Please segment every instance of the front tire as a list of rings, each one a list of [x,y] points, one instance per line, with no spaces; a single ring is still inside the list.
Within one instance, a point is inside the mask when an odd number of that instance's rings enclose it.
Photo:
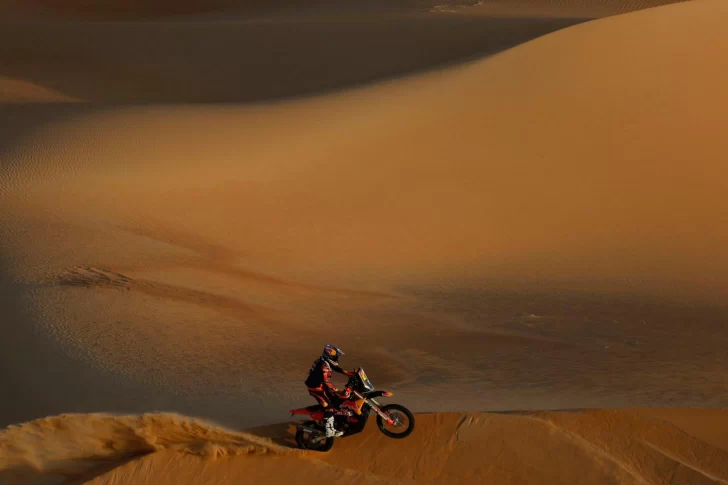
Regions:
[[[331,450],[334,444],[335,438],[331,437],[313,441],[317,436],[297,428],[295,437],[297,445],[302,449],[321,452],[327,452]],[[319,428],[314,421],[308,421],[303,424],[304,426],[314,428]]]
[[[377,425],[382,433],[391,438],[400,439],[407,437],[413,432],[415,425],[415,419],[413,414],[405,407],[397,404],[390,404],[380,407],[382,411],[390,416],[395,422],[395,426],[390,426],[381,416],[377,416]]]

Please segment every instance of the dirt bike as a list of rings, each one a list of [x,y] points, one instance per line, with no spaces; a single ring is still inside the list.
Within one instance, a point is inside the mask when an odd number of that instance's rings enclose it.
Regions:
[[[391,438],[400,439],[409,436],[414,430],[415,420],[413,414],[405,407],[397,404],[381,405],[376,398],[393,396],[392,392],[381,391],[375,390],[363,369],[359,368],[349,377],[346,386],[351,389],[350,396],[335,404],[335,427],[344,433],[342,437],[350,436],[359,433],[364,429],[370,414],[377,414],[377,425],[381,432]],[[327,438],[325,432],[325,416],[324,409],[320,404],[292,410],[291,415],[308,415],[312,419],[296,426],[296,442],[300,448],[322,452],[329,451],[333,446],[335,438],[331,437]]]

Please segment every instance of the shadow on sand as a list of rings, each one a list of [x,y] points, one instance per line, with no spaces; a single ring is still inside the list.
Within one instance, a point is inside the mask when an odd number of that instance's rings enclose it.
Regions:
[[[455,64],[474,58],[492,55],[545,34],[588,20],[576,18],[536,18],[409,14],[345,15],[317,18],[212,22],[170,22],[161,27],[155,22],[105,23],[8,23],[0,26],[0,76],[32,82],[80,100],[110,103],[193,103],[260,102],[318,94]]]

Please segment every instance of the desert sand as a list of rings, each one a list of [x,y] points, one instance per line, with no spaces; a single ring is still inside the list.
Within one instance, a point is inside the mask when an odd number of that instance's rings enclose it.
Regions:
[[[416,433],[406,440],[392,440],[370,427],[361,437],[340,440],[332,452],[313,454],[290,447],[288,425],[272,426],[239,433],[201,421],[169,414],[135,416],[69,415],[43,419],[11,428],[0,434],[0,449],[11,463],[0,475],[9,484],[81,483],[92,484],[170,484],[309,483],[323,480],[357,484],[461,484],[594,483],[695,485],[724,483],[728,476],[728,411],[682,410],[663,411],[657,418],[652,410],[588,410],[575,412],[495,413],[442,413],[418,415]],[[7,442],[16,446],[8,452]]]
[[[292,2],[98,2],[14,2],[0,1],[0,208],[0,426],[11,426],[0,437],[0,478],[48,483],[163,483],[156,470],[199,483],[238,483],[240,476],[331,476],[361,483],[577,483],[719,483],[727,479],[724,435],[728,389],[726,188],[728,105],[728,6],[723,1],[566,1],[317,3],[303,9]],[[397,401],[420,413],[423,428],[401,444],[370,434],[339,441],[331,455],[313,457],[291,449],[284,432],[289,409],[312,403],[302,384],[308,368],[328,341],[345,349],[344,367],[363,366],[377,386],[395,391]],[[392,460],[394,450],[408,455],[406,467]],[[462,421],[469,431],[461,443],[456,429]],[[243,435],[233,430],[272,425]]]

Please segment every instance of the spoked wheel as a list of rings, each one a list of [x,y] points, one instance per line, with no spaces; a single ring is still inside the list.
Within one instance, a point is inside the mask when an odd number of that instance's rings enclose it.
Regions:
[[[413,432],[415,424],[415,419],[412,413],[406,407],[396,404],[382,406],[381,410],[389,416],[394,423],[390,425],[380,416],[377,417],[377,424],[382,433],[391,438],[399,439],[407,437]]]
[[[334,438],[326,438],[324,433],[312,433],[303,429],[297,428],[296,433],[296,442],[301,449],[323,452],[328,452],[333,446],[334,442]],[[303,424],[304,427],[318,429],[317,424],[313,421],[308,421]]]

